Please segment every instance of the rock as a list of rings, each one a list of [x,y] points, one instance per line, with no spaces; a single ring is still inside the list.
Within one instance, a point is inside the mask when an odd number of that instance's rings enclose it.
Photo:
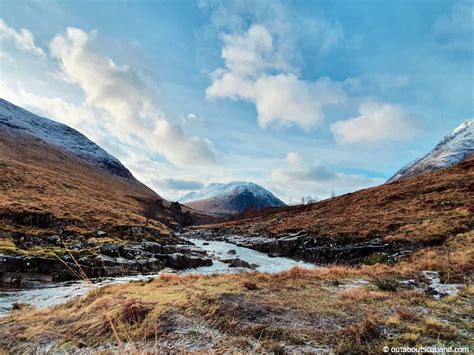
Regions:
[[[151,242],[145,241],[147,242],[142,242],[141,245],[144,251],[150,252],[154,254],[159,254],[163,252],[163,249],[161,244],[155,242]]]
[[[121,248],[122,248],[120,245],[116,244],[106,244],[102,246],[100,250],[101,254],[103,254],[109,256],[116,257],[120,256]]]
[[[236,258],[234,259],[229,259],[221,260],[221,261],[230,265],[227,266],[231,267],[235,267],[248,268],[252,269],[254,268],[252,265],[245,261],[240,259],[241,258]]]
[[[236,255],[236,250],[234,249],[232,249],[228,251],[227,254],[234,255]]]
[[[97,236],[100,237],[104,236],[108,233],[107,232],[100,230],[99,229],[96,233]]]
[[[178,253],[173,253],[175,254],[166,255],[167,259],[167,266],[172,268],[179,269],[183,269],[194,268],[202,266],[212,266],[212,260],[207,258],[198,257],[190,256]]]
[[[165,245],[163,246],[162,247],[162,253],[165,254],[172,254],[177,252],[177,250],[176,246],[172,245]]]
[[[60,245],[61,241],[61,240],[60,236],[57,235],[47,236],[46,240],[49,244],[56,245]]]
[[[128,259],[133,259],[137,258],[141,256],[143,251],[141,245],[134,244],[130,244],[128,245],[124,245],[122,248],[120,255],[125,258]]]
[[[203,242],[203,245],[209,245],[209,242]]]

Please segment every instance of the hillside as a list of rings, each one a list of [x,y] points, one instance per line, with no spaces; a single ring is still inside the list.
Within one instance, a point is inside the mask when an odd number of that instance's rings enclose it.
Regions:
[[[234,242],[268,252],[278,253],[320,263],[363,261],[372,255],[394,258],[421,247],[442,244],[452,236],[473,230],[474,224],[473,214],[474,198],[474,159],[468,159],[452,167],[392,183],[355,192],[319,202],[314,204],[265,210],[243,214],[238,220],[203,227],[203,229],[212,229],[216,233],[226,233]]]
[[[455,129],[450,134],[446,136],[438,143],[434,149],[424,156],[408,164],[397,172],[387,181],[388,183],[429,172],[448,167],[453,165],[465,159],[474,153],[474,120],[467,120]]]
[[[173,232],[176,228],[205,219],[209,220],[207,216],[182,208],[179,204],[166,201],[149,188],[141,183],[114,157],[78,132],[64,125],[35,115],[3,100],[0,106],[0,208],[0,254],[33,257],[53,257],[57,255],[66,255],[71,248],[76,256],[97,254],[103,245],[123,245],[148,240],[165,244],[176,242]],[[3,272],[20,271],[14,256],[9,264],[5,261],[0,268],[0,278]],[[52,271],[45,266],[52,264],[49,259],[40,261],[38,265],[43,265],[47,272]],[[22,259],[27,266],[33,264]]]
[[[249,182],[232,182],[226,184],[218,183],[214,183],[207,186],[201,190],[196,192],[191,192],[182,197],[178,201],[197,210],[208,213],[221,214],[235,214],[251,210],[258,210],[270,207],[281,207],[286,205],[269,191],[259,185]]]

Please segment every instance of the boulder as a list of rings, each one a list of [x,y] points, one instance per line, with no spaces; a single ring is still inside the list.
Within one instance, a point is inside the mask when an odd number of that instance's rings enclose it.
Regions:
[[[227,259],[221,260],[222,262],[227,263],[229,267],[235,267],[248,268],[252,269],[254,268],[252,265],[245,261],[240,259],[241,258],[237,258],[233,259]]]
[[[211,259],[187,255],[178,253],[166,255],[167,259],[167,266],[176,269],[183,269],[194,268],[202,266],[212,266],[212,261]]]
[[[120,256],[122,247],[120,245],[116,244],[106,244],[102,246],[100,250],[101,254],[102,254],[109,256],[116,257]]]
[[[154,254],[159,254],[163,252],[163,248],[161,244],[155,242],[151,242],[147,241],[141,243],[142,249],[148,252],[150,252]]]

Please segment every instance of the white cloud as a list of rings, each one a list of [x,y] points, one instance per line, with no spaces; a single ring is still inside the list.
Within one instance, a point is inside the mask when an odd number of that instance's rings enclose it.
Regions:
[[[287,201],[292,200],[297,201],[303,196],[315,196],[320,199],[330,197],[332,193],[341,194],[377,185],[383,183],[383,179],[367,177],[359,174],[350,174],[338,173],[325,166],[316,163],[313,159],[304,157],[298,153],[294,152],[289,152],[285,160],[280,162],[281,167],[271,170],[271,183],[276,191],[280,191],[284,194]]]
[[[181,121],[183,125],[190,124],[200,124],[205,122],[205,119],[193,113],[190,113],[183,117],[181,117]]]
[[[93,47],[97,32],[93,31],[88,33],[76,28],[68,28],[65,33],[59,34],[51,40],[50,47],[52,55],[59,60],[61,70],[67,79],[79,85],[84,91],[87,105],[94,106],[108,112],[115,120],[108,128],[123,140],[130,142],[132,136],[138,137],[153,151],[164,155],[168,161],[176,165],[195,164],[213,164],[216,159],[212,144],[207,140],[196,137],[190,137],[178,126],[167,121],[164,116],[153,104],[152,96],[144,80],[128,67],[116,65],[111,59],[98,53]]]
[[[307,130],[322,123],[324,119],[323,107],[343,102],[345,94],[341,87],[327,78],[322,78],[315,82],[308,82],[300,80],[293,74],[280,74],[272,76],[262,76],[255,83],[255,101],[258,114],[258,120],[261,127],[267,127],[273,123],[284,125],[291,125],[295,124]]]
[[[286,59],[286,50],[282,50],[274,45],[272,34],[264,26],[254,24],[243,35],[225,35],[222,56],[225,67],[214,72],[212,76],[213,81],[206,91],[207,99],[218,98],[244,99],[255,103],[260,126],[264,128],[274,124],[286,126],[297,125],[307,130],[317,126],[323,122],[325,107],[343,102],[345,98],[345,93],[340,83],[333,82],[328,78],[322,78],[314,82],[309,82],[301,80],[293,73],[293,69]]]
[[[46,56],[45,52],[40,48],[36,46],[32,33],[28,30],[23,28],[18,31],[8,26],[4,20],[0,18],[0,39],[8,41],[11,41],[16,48],[25,51],[33,53],[38,56],[44,59]]]
[[[331,130],[338,143],[345,144],[396,140],[412,138],[418,131],[414,124],[412,118],[401,106],[388,103],[383,103],[372,101],[366,101],[359,106],[359,111],[360,115],[343,121],[339,121],[331,125]]]
[[[224,45],[221,56],[225,63],[228,70],[236,75],[240,77],[258,77],[262,71],[270,69],[286,70],[289,66],[276,48],[274,48],[272,35],[266,28],[258,24],[254,24],[249,28],[247,32],[242,35],[223,35]]]

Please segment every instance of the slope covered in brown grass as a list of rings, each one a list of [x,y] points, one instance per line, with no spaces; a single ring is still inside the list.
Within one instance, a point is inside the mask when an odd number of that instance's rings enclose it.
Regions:
[[[14,134],[0,128],[0,162],[2,169],[0,184],[2,191],[0,204],[2,216],[7,219],[9,214],[14,218],[15,214],[31,212],[37,214],[50,213],[55,220],[66,225],[74,225],[85,228],[97,228],[125,224],[131,225],[144,224],[145,219],[141,214],[141,207],[137,198],[161,198],[151,190],[136,180],[112,175],[72,154],[53,147],[31,136]],[[165,225],[157,222],[156,226],[167,232]]]
[[[20,252],[10,240],[14,239],[58,235],[94,235],[99,231],[106,231],[108,237],[126,240],[133,230],[146,237],[147,233],[164,239],[178,226],[207,216],[180,210],[179,205],[169,203],[133,177],[122,177],[111,173],[96,165],[30,135],[0,126],[0,252],[25,254],[33,251],[30,247]],[[109,242],[113,240],[103,237],[101,242]]]
[[[474,207],[474,159],[472,158],[447,169],[359,191],[308,205],[263,210],[241,215],[237,220],[205,227],[217,230],[224,230],[247,234],[259,234],[278,237],[292,232],[301,231],[319,238],[332,238],[358,240],[381,238],[388,242],[399,241],[414,242],[439,242],[451,235],[472,230],[474,223],[473,217]]]

